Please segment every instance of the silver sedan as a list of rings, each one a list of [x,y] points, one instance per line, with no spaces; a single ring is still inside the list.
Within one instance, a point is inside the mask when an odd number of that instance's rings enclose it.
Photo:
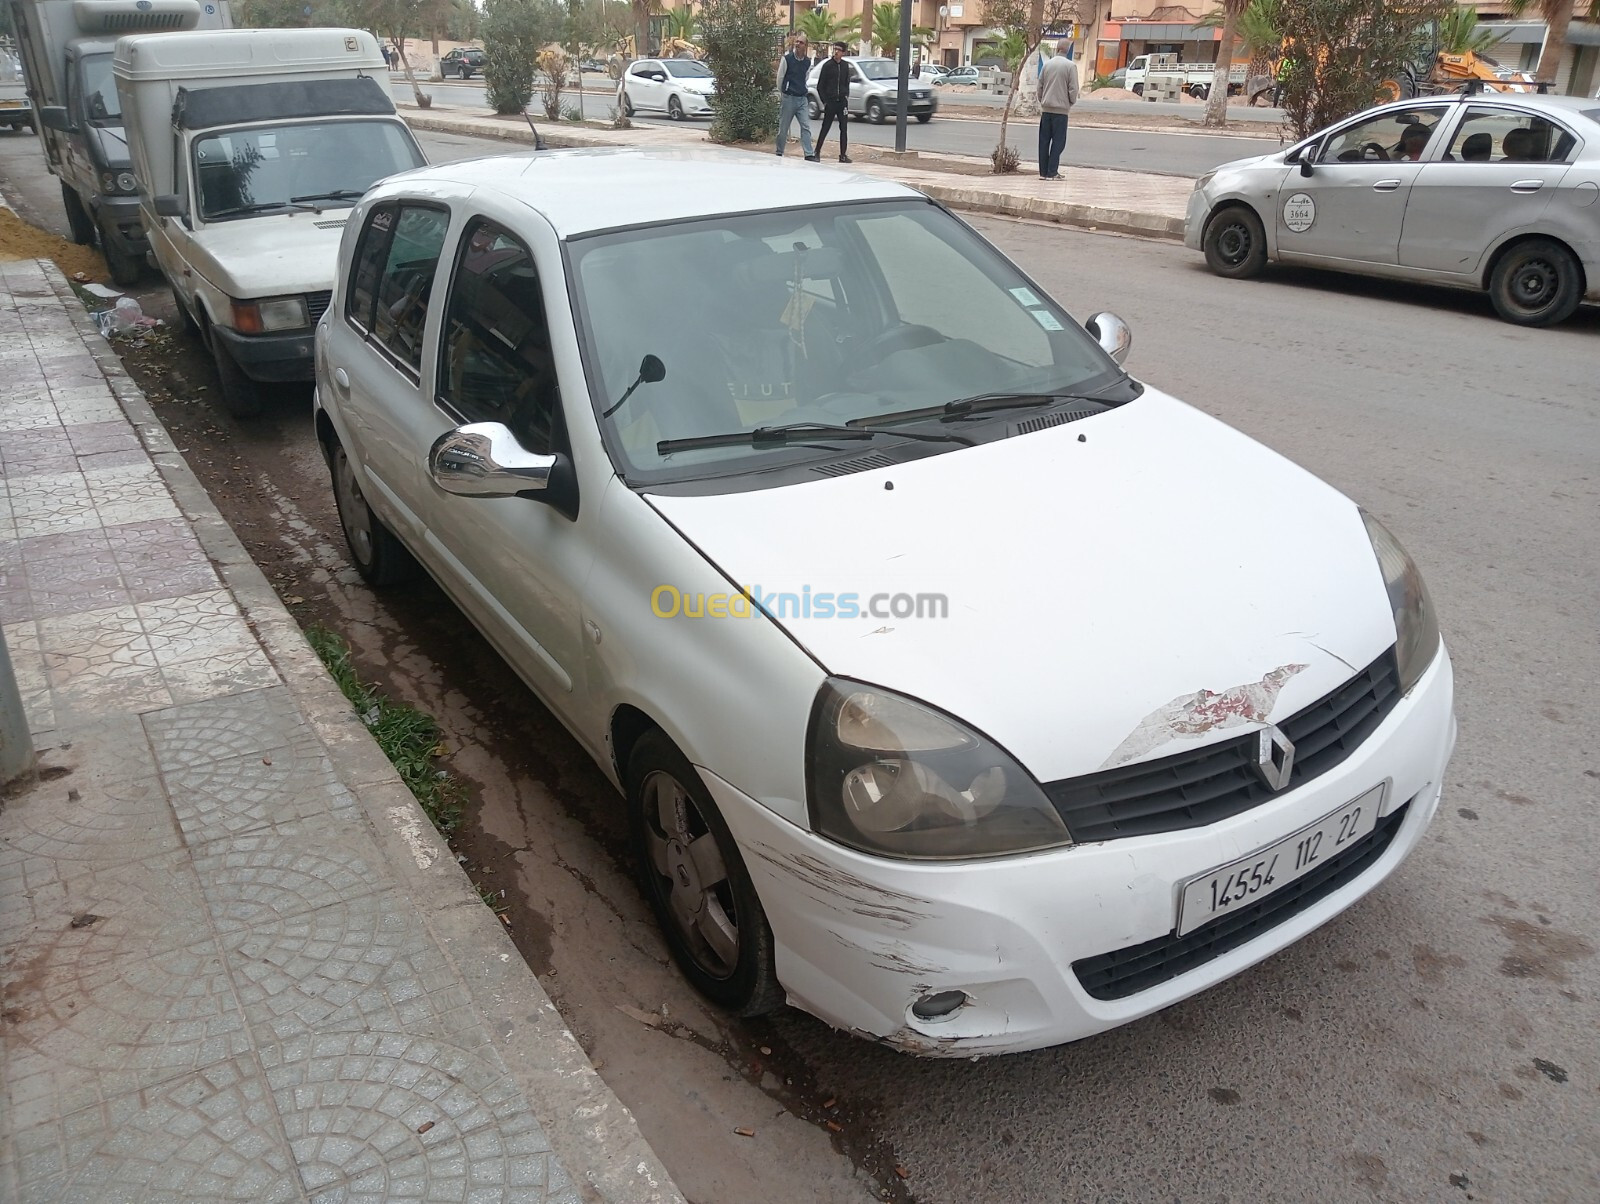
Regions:
[[[1600,301],[1600,103],[1579,97],[1477,93],[1394,102],[1363,112],[1280,152],[1225,164],[1198,179],[1187,209],[1185,240],[1218,275],[1241,278],[1259,274],[1269,260],[1487,291],[1498,314],[1508,322],[1537,327],[1563,321],[1585,300]]]

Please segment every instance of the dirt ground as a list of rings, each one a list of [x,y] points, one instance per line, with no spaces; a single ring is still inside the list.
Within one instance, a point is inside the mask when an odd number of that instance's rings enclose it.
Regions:
[[[70,280],[108,281],[109,277],[105,263],[99,252],[92,247],[83,247],[26,223],[8,209],[0,208],[0,259],[9,260],[45,258],[52,260]]]

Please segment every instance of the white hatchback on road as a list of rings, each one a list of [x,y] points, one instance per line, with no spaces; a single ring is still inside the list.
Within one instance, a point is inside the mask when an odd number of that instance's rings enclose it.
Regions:
[[[1277,153],[1226,163],[1198,179],[1188,205],[1184,240],[1221,276],[1246,277],[1260,273],[1269,260],[1487,291],[1500,318],[1534,327],[1564,321],[1586,299],[1600,302],[1600,104],[1578,97],[1475,93],[1406,100],[1368,110]]]
[[[318,331],[316,422],[354,562],[371,583],[393,582],[420,560],[625,793],[644,889],[682,972],[710,999],[747,1015],[790,1001],[835,1025],[913,1051],[968,1056],[1074,1040],[1148,1014],[1241,971],[1334,917],[1398,868],[1434,815],[1454,734],[1451,668],[1418,570],[1389,533],[1348,499],[1271,451],[1122,371],[1128,329],[1109,313],[1080,324],[1000,253],[943,208],[903,186],[830,170],[708,153],[565,152],[454,163],[392,178],[369,191],[348,222],[335,298]]]
[[[622,104],[629,117],[638,112],[661,112],[676,120],[711,115],[716,82],[712,70],[705,63],[690,59],[643,59],[630,64],[621,81]]]

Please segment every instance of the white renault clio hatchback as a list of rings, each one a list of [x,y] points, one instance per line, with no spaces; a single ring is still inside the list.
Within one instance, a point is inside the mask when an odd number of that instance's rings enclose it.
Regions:
[[[1122,371],[1128,329],[1105,313],[1083,325],[961,221],[911,189],[830,170],[719,154],[564,152],[448,164],[395,177],[369,191],[348,222],[334,300],[318,331],[316,422],[355,565],[374,584],[423,564],[626,794],[644,888],[683,973],[710,999],[745,1015],[788,1003],[904,1050],[962,1056],[1034,1048],[1084,1037],[1157,1010],[1239,972],[1328,921],[1397,869],[1433,817],[1454,735],[1451,669],[1421,576],[1391,534],[1347,498],[1266,448]],[[1216,497],[1238,499],[1219,522]]]

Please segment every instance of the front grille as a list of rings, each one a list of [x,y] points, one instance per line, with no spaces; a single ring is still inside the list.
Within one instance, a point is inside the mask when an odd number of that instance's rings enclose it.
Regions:
[[[315,326],[328,308],[331,300],[331,291],[321,291],[307,294],[305,298],[310,324]]]
[[[1257,730],[1245,735],[1171,756],[1045,784],[1044,789],[1077,843],[1180,830],[1209,824],[1243,812],[1276,796],[1256,769]],[[1296,748],[1288,790],[1305,784],[1342,762],[1382,723],[1401,696],[1392,647],[1348,682],[1277,725]]]
[[[1409,810],[1409,802],[1379,821],[1373,832],[1305,876],[1241,910],[1224,915],[1182,937],[1170,933],[1157,939],[1074,962],[1073,969],[1085,991],[1099,1001],[1122,999],[1164,983],[1250,941],[1360,877],[1387,850]]]

